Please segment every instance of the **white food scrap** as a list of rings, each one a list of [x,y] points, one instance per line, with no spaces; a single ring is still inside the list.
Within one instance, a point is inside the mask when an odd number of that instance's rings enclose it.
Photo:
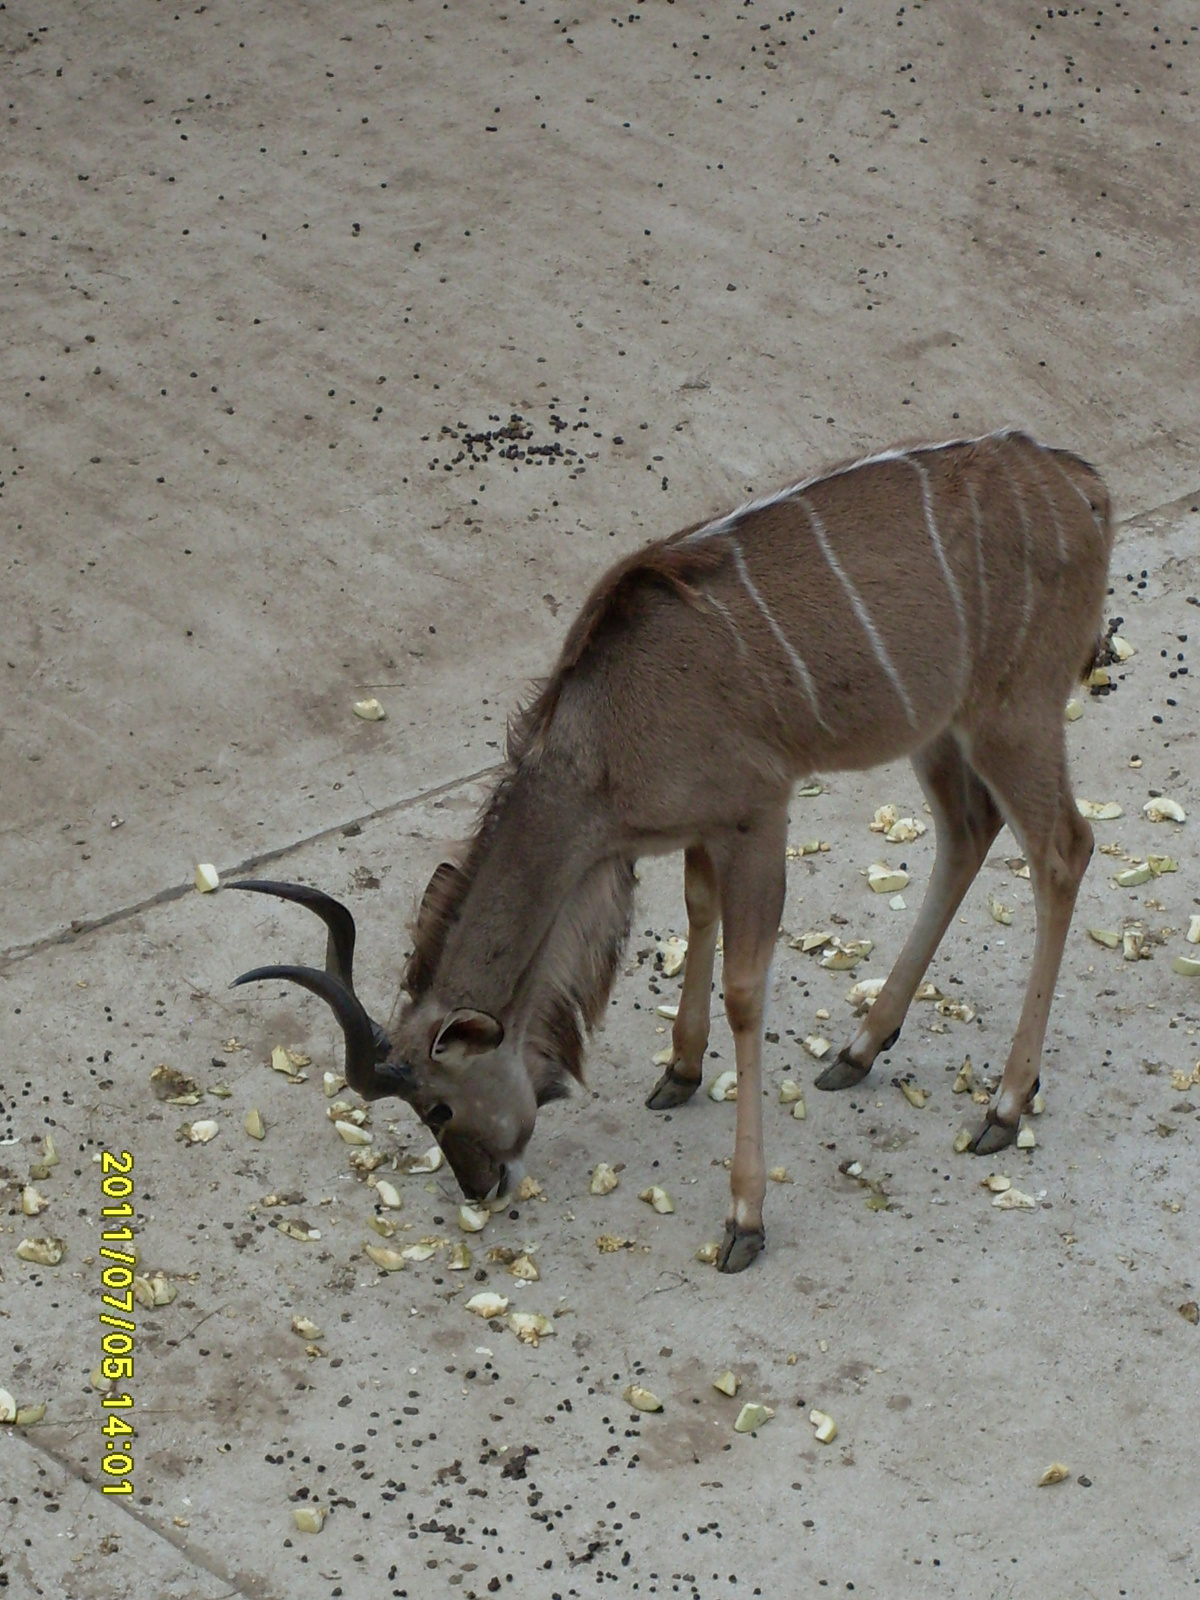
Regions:
[[[886,841],[896,844],[912,842],[926,833],[927,825],[919,819],[911,817],[900,817],[885,832]]]
[[[65,1249],[65,1243],[62,1239],[52,1236],[32,1236],[21,1240],[16,1247],[16,1253],[19,1259],[36,1265],[55,1266],[61,1262]]]
[[[253,1139],[260,1141],[265,1138],[265,1126],[260,1111],[256,1108],[250,1108],[245,1115],[243,1124],[245,1133]]]
[[[806,1120],[807,1114],[805,1101],[801,1093],[793,1104],[792,1115],[795,1120]]]
[[[1156,796],[1147,801],[1142,808],[1145,815],[1151,822],[1158,823],[1169,820],[1178,823],[1183,823],[1186,819],[1186,811],[1177,801],[1165,796]]]
[[[686,961],[688,942],[684,937],[671,936],[660,943],[662,974],[668,978],[676,976],[683,970]]]
[[[373,1134],[368,1130],[361,1127],[352,1121],[340,1119],[334,1122],[335,1129],[344,1142],[353,1146],[367,1146],[373,1144]]]
[[[832,1416],[814,1407],[809,1413],[809,1420],[814,1429],[816,1439],[822,1443],[830,1443],[837,1436],[837,1426]]]
[[[831,1047],[828,1039],[818,1033],[802,1038],[802,1044],[807,1053],[818,1060],[824,1057]]]
[[[312,1242],[319,1241],[321,1237],[320,1230],[311,1227],[303,1220],[284,1219],[273,1224],[279,1232],[300,1242]]]
[[[898,818],[897,808],[889,803],[876,808],[872,821],[869,825],[872,832],[884,833],[895,824]]]
[[[14,1422],[17,1414],[17,1406],[14,1398],[9,1391],[0,1387],[0,1424]]]
[[[965,1153],[971,1146],[973,1139],[973,1134],[969,1128],[963,1127],[956,1133],[953,1143],[955,1153]]]
[[[802,1089],[793,1079],[786,1078],[780,1083],[779,1098],[781,1104],[793,1104],[802,1098]]]
[[[1070,1467],[1060,1462],[1053,1462],[1045,1469],[1037,1480],[1037,1487],[1049,1486],[1065,1481],[1070,1477]]]
[[[219,886],[219,873],[212,863],[203,863],[196,866],[194,877],[195,888],[202,893],[209,893],[215,891]]]
[[[659,1186],[653,1185],[640,1192],[639,1199],[649,1204],[657,1214],[665,1215],[673,1213],[675,1209],[674,1202],[666,1191]]]
[[[720,1250],[720,1244],[710,1241],[701,1245],[696,1252],[696,1259],[703,1264],[712,1265],[717,1261]]]
[[[1174,958],[1171,965],[1174,972],[1179,975],[1189,977],[1200,976],[1200,960],[1180,954]]]
[[[1019,1149],[1032,1149],[1036,1147],[1037,1139],[1032,1129],[1023,1127],[1018,1132],[1016,1144]]]
[[[180,1132],[186,1141],[195,1144],[205,1144],[212,1141],[219,1132],[219,1124],[213,1119],[203,1119],[192,1123],[182,1125]]]
[[[886,981],[883,977],[859,980],[847,991],[844,998],[847,1003],[856,1008],[868,1008],[878,996]]]
[[[1087,931],[1090,938],[1094,941],[1109,949],[1115,949],[1121,944],[1121,936],[1118,931],[1094,927],[1088,927]]]
[[[292,1078],[298,1075],[299,1069],[293,1060],[291,1054],[285,1047],[278,1045],[272,1048],[271,1057],[271,1065],[272,1069]]]
[[[729,1397],[735,1397],[741,1385],[741,1379],[730,1370],[726,1370],[713,1380],[713,1388]]]
[[[994,921],[1001,925],[1008,926],[1012,924],[1013,914],[1010,907],[993,894],[989,893],[987,900],[990,915]]]
[[[440,1148],[436,1144],[422,1153],[405,1155],[399,1163],[401,1171],[410,1174],[427,1174],[436,1172],[441,1166],[444,1158]]]
[[[1081,798],[1077,798],[1076,803],[1078,812],[1086,819],[1104,821],[1117,819],[1123,815],[1123,807],[1117,802],[1113,801],[1099,802]]]
[[[603,1196],[610,1193],[617,1188],[619,1181],[619,1176],[612,1166],[606,1163],[598,1163],[596,1167],[592,1170],[589,1187],[589,1192],[593,1195]]]
[[[974,1019],[975,1015],[974,1009],[966,1003],[943,999],[936,1002],[936,1009],[940,1015],[950,1019],[968,1023]]]
[[[892,894],[904,889],[910,880],[906,870],[898,868],[894,869],[882,862],[877,862],[871,864],[867,870],[868,887],[874,892],[880,894]]]
[[[374,1190],[378,1203],[388,1209],[400,1209],[402,1205],[402,1199],[397,1189],[389,1181],[382,1179],[377,1179],[374,1185]]]
[[[490,1219],[490,1210],[485,1206],[478,1207],[467,1204],[459,1206],[458,1217],[458,1226],[464,1233],[476,1233],[482,1231]]]
[[[820,961],[820,966],[827,970],[851,970],[868,957],[873,947],[873,941],[866,939],[844,941],[834,939]]]
[[[930,1092],[907,1080],[897,1080],[896,1085],[909,1103],[916,1109],[923,1109],[929,1100]]]
[[[166,1063],[160,1063],[150,1074],[150,1085],[156,1098],[168,1104],[184,1106],[197,1104],[203,1097],[204,1092],[194,1079]]]
[[[293,1516],[294,1524],[298,1531],[309,1533],[318,1533],[322,1530],[327,1514],[326,1508],[312,1504],[293,1508]]]
[[[23,1187],[21,1199],[21,1208],[24,1215],[32,1217],[37,1215],[49,1206],[50,1200],[41,1194],[31,1183]]]
[[[952,1086],[952,1094],[970,1093],[974,1087],[974,1079],[972,1062],[969,1054],[964,1057],[963,1063],[956,1076]]]
[[[1035,1198],[1015,1188],[1011,1187],[1005,1191],[994,1196],[992,1203],[993,1207],[1004,1210],[1027,1210],[1034,1211],[1038,1209],[1038,1203]]]
[[[406,1263],[403,1255],[399,1252],[388,1246],[365,1243],[363,1247],[365,1253],[372,1262],[383,1271],[389,1273],[403,1270]]]
[[[1124,888],[1134,888],[1148,882],[1153,873],[1148,861],[1140,861],[1118,873],[1113,880],[1116,886]]]
[[[710,1086],[708,1093],[710,1099],[717,1102],[736,1101],[737,1097],[737,1074],[735,1070],[727,1070],[716,1077]]]
[[[553,1336],[556,1331],[553,1321],[547,1316],[537,1313],[513,1311],[508,1315],[508,1325],[520,1342],[531,1345],[536,1348],[541,1338]]]
[[[776,1414],[773,1409],[761,1403],[747,1402],[742,1407],[734,1423],[734,1431],[741,1433],[750,1433],[762,1426]]]
[[[355,716],[364,721],[380,721],[385,719],[386,715],[385,709],[376,697],[371,697],[354,702],[352,710]]]
[[[177,1296],[178,1290],[176,1285],[172,1284],[162,1270],[157,1270],[150,1275],[135,1275],[133,1285],[134,1296],[138,1303],[148,1308],[160,1307],[172,1303]]]
[[[623,1389],[623,1398],[630,1406],[639,1411],[651,1413],[661,1412],[664,1408],[661,1400],[650,1390],[638,1384],[632,1384]]]
[[[299,1336],[307,1340],[318,1340],[324,1337],[323,1332],[315,1322],[303,1315],[294,1315],[291,1320],[291,1330]]]

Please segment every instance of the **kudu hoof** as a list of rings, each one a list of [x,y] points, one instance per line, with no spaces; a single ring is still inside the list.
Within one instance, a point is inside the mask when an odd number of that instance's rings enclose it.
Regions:
[[[763,1228],[746,1229],[727,1221],[723,1241],[715,1263],[717,1270],[723,1273],[737,1273],[748,1267],[765,1247],[765,1232]]]
[[[673,1066],[669,1066],[644,1103],[651,1110],[667,1110],[685,1103],[692,1097],[700,1086],[701,1079],[685,1078],[677,1074]]]
[[[816,1077],[815,1086],[821,1090],[839,1090],[853,1087],[862,1081],[870,1072],[871,1064],[864,1065],[856,1061],[850,1056],[848,1048],[844,1047],[835,1060]]]
[[[975,1155],[988,1156],[996,1153],[1014,1143],[1020,1126],[1010,1126],[989,1117],[968,1148]]]

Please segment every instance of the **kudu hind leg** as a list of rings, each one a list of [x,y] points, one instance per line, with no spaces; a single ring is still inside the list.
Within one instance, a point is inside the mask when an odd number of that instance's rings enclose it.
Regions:
[[[760,1253],[765,1241],[762,1213],[766,1184],[763,1138],[761,1067],[766,989],[785,896],[787,805],[759,820],[749,831],[732,836],[720,861],[720,881],[724,935],[723,983],[726,1013],[734,1036],[737,1079],[735,1148],[731,1171],[731,1208],[717,1262],[718,1270],[729,1273],[743,1270]]]
[[[704,845],[694,845],[685,851],[685,901],[688,917],[688,949],[678,1012],[672,1031],[673,1059],[645,1102],[650,1109],[666,1110],[690,1100],[702,1081],[704,1054],[708,1044],[713,970],[720,920],[720,897],[716,869]]]
[[[1033,961],[1019,1022],[1008,1056],[998,1096],[971,1147],[975,1154],[990,1155],[1015,1141],[1021,1119],[1037,1089],[1045,1034],[1064,947],[1080,884],[1095,844],[1091,827],[1080,815],[1069,782],[1060,734],[1058,749],[1040,760],[1032,740],[1013,740],[1006,746],[989,748],[976,756],[1026,853],[1034,892],[1037,923]]]
[[[912,756],[912,764],[928,800],[935,823],[936,855],[933,872],[917,919],[882,990],[867,1014],[857,1036],[816,1079],[818,1089],[840,1089],[854,1086],[867,1075],[877,1055],[894,1045],[909,1007],[931,959],[1004,821],[986,784],[970,767],[953,734],[946,732]]]

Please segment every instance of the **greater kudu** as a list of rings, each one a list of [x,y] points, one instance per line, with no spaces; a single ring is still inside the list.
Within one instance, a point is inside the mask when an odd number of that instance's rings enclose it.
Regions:
[[[690,944],[670,1064],[646,1103],[656,1110],[680,1105],[700,1086],[719,926],[724,925],[724,1002],[735,1040],[738,1092],[731,1210],[718,1266],[737,1272],[762,1249],[764,1180],[760,1071],[765,988],[784,899],[788,800],[795,781],[817,770],[861,769],[908,754],[936,821],[937,856],[923,905],[892,972],[854,1039],[816,1080],[826,1090],[856,1085],[895,1039],[929,961],[1004,820],[1028,857],[1038,918],[1032,973],[999,1090],[972,1148],[988,1155],[1011,1142],[1036,1085],[1049,1008],[1077,890],[1094,841],[1071,796],[1062,709],[1097,646],[1112,536],[1109,497],[1095,470],[1076,456],[1007,430],[975,439],[897,449],[843,465],[652,545],[613,566],[595,588],[569,631],[555,671],[510,728],[507,765],[461,858],[435,871],[415,921],[403,1003],[387,1031],[373,1023],[352,990],[353,921],[346,910],[311,888],[262,883],[240,885],[309,904],[330,928],[325,970],[267,966],[237,979],[291,978],[330,1002],[346,1035],[346,1079],[364,1098],[401,1095],[433,1132],[468,1197],[503,1191],[516,1175],[540,1104],[564,1094],[569,1076],[580,1077],[585,1037],[604,1009],[629,925],[637,857],[683,849]]]

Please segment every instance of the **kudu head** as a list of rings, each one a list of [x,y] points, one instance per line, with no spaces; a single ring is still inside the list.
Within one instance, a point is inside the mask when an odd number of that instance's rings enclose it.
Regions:
[[[538,1103],[517,1042],[507,1038],[503,1022],[478,1010],[440,1006],[430,994],[404,1008],[393,1039],[370,1017],[353,989],[352,967],[356,933],[352,915],[345,906],[310,886],[246,879],[229,887],[267,894],[308,907],[325,922],[328,934],[324,969],[287,965],[262,966],[239,976],[232,986],[275,978],[294,982],[325,1000],[336,1015],[345,1037],[345,1074],[348,1084],[367,1101],[395,1095],[406,1100],[433,1134],[466,1197],[472,1199],[503,1193],[520,1179],[522,1154],[533,1130]]]

